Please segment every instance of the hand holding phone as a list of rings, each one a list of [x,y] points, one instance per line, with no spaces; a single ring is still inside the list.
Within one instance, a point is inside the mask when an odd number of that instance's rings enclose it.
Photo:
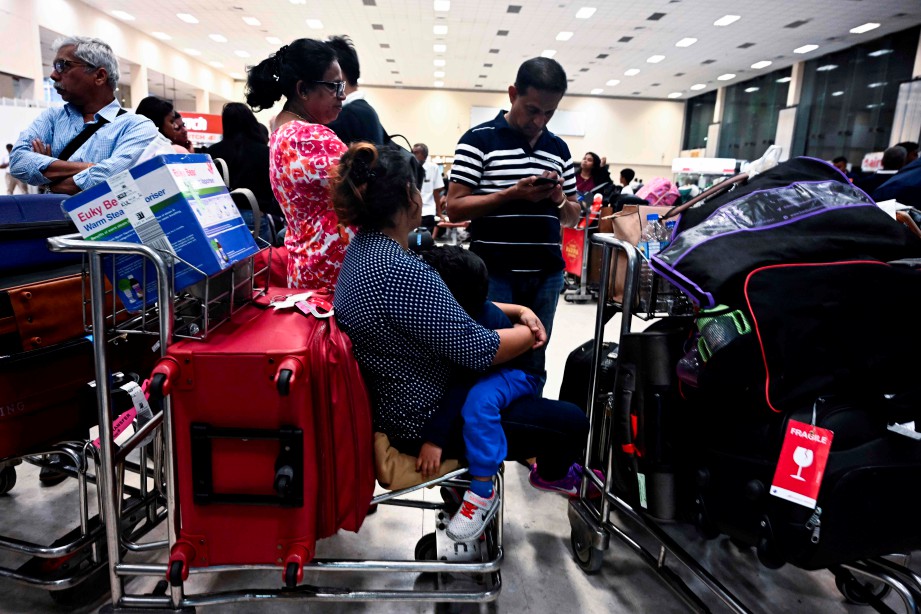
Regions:
[[[539,176],[534,180],[533,185],[537,186],[544,185],[555,185],[559,183],[558,179],[551,178],[549,177]]]

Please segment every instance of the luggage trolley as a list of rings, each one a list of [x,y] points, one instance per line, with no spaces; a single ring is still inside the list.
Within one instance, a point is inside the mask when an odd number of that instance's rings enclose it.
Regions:
[[[576,562],[587,574],[596,573],[601,569],[603,555],[613,536],[622,542],[656,572],[662,580],[693,612],[710,612],[709,607],[669,565],[669,556],[675,559],[733,612],[747,613],[752,611],[710,572],[699,563],[661,527],[652,508],[644,510],[631,504],[619,495],[615,484],[614,429],[619,428],[611,419],[622,399],[617,398],[617,391],[607,399],[607,408],[599,397],[599,370],[603,357],[604,327],[617,310],[622,314],[621,342],[630,331],[639,277],[639,254],[635,246],[607,234],[595,234],[591,242],[603,247],[602,271],[594,339],[594,354],[589,376],[588,413],[590,424],[580,496],[571,501],[568,512],[571,528],[571,545]],[[837,587],[849,602],[872,605],[880,611],[892,612],[881,600],[891,589],[900,598],[907,612],[917,614],[921,609],[921,577],[909,569],[886,558],[878,557],[840,565],[833,569]],[[622,304],[609,303],[609,279],[619,256],[627,260]],[[614,520],[628,521],[659,543],[658,552],[650,551],[630,536]],[[590,501],[587,491],[590,481],[603,492],[603,498]],[[604,484],[591,469],[596,462],[606,470]],[[618,382],[627,381],[631,374],[618,374]],[[646,318],[656,315],[650,312],[638,316]],[[650,482],[645,486],[653,490],[656,486]]]
[[[394,560],[328,559],[314,558],[301,569],[319,576],[334,572],[358,572],[366,577],[414,580],[412,588],[360,588],[298,584],[296,569],[268,564],[223,565],[194,567],[185,571],[194,575],[276,571],[280,582],[236,590],[188,594],[182,576],[166,559],[179,541],[181,521],[174,428],[170,397],[165,396],[155,422],[163,428],[163,471],[158,475],[166,502],[166,540],[139,545],[125,551],[125,541],[115,528],[119,522],[106,523],[106,544],[112,602],[103,609],[109,611],[152,609],[191,611],[197,606],[270,599],[322,601],[489,602],[497,598],[501,589],[503,502],[480,541],[460,546],[446,537],[445,528],[458,503],[448,496],[448,489],[468,487],[463,468],[414,486],[374,496],[370,505],[392,505],[436,512],[436,532],[423,535],[409,556]],[[154,335],[158,338],[160,356],[166,356],[168,344],[175,338],[202,339],[231,316],[234,311],[267,289],[271,255],[265,267],[259,269],[252,258],[216,275],[176,296],[172,261],[153,248],[132,243],[85,241],[77,234],[49,239],[53,251],[85,252],[88,258],[93,330]],[[106,518],[122,519],[121,489],[114,486],[119,462],[152,431],[145,427],[117,451],[112,442],[114,413],[111,405],[106,350],[100,343],[94,351],[100,416],[99,487],[102,512]],[[134,315],[119,311],[114,295],[106,292],[102,257],[119,254],[146,257],[157,274],[158,301]],[[133,595],[126,591],[125,580],[142,575],[161,580],[151,592]],[[410,499],[407,495],[432,486],[441,486],[444,503]],[[134,551],[162,550],[163,563],[129,562],[129,554]],[[505,496],[501,471],[495,484],[499,497]],[[263,289],[256,288],[256,279],[264,273],[266,281]],[[111,313],[104,312],[106,304],[111,305]]]

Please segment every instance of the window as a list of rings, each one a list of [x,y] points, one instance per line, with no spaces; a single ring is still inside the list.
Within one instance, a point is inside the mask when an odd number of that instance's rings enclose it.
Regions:
[[[786,107],[789,79],[792,69],[788,68],[770,73],[726,88],[718,149],[718,157],[733,158],[740,160],[754,160],[760,158],[770,145],[774,144],[779,110]]]
[[[684,135],[683,150],[706,148],[708,127],[712,123],[717,97],[717,92],[713,91],[687,100],[685,108]]]

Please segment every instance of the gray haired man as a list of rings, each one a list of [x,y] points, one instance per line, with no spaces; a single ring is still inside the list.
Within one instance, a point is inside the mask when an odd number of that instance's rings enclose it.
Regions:
[[[50,76],[56,90],[66,103],[63,107],[47,109],[20,135],[10,155],[10,174],[31,185],[41,186],[47,191],[65,194],[74,194],[93,186],[133,165],[144,149],[158,134],[157,127],[146,118],[128,113],[121,108],[115,96],[119,74],[117,58],[109,45],[99,39],[83,37],[66,37],[54,42],[55,55]]]

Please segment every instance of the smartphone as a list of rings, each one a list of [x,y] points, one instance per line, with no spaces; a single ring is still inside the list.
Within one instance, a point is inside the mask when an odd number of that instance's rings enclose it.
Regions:
[[[560,180],[547,177],[539,176],[535,180],[533,185],[555,185],[559,183]]]

